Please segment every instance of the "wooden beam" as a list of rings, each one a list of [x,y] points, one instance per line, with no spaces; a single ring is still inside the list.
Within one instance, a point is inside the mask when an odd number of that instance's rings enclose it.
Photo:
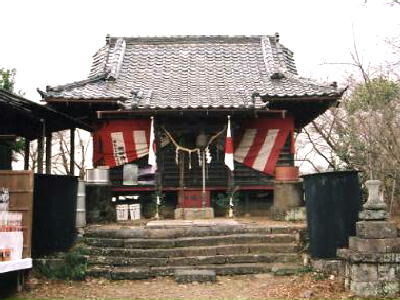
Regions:
[[[46,154],[46,159],[45,163],[46,167],[46,174],[51,174],[51,166],[52,160],[51,162],[52,152],[52,135],[50,132],[46,137],[46,150],[45,148]]]
[[[159,115],[164,115],[168,116],[173,115],[182,115],[187,113],[191,114],[196,113],[202,113],[208,116],[210,115],[227,114],[234,115],[246,113],[250,115],[255,113],[265,115],[281,114],[287,112],[287,110],[277,109],[268,109],[270,110],[263,109],[233,108],[187,108],[165,109],[159,108],[154,110],[150,109],[124,110],[104,110],[96,112],[98,119],[129,118],[136,116]]]
[[[43,137],[39,137],[37,140],[37,161],[37,172],[38,174],[42,174],[43,172],[43,167],[44,149],[44,139]]]
[[[24,170],[29,170],[30,147],[30,140],[26,138],[25,137],[24,148]]]
[[[69,173],[70,175],[74,175],[75,167],[75,128],[71,128],[73,129],[70,129],[70,169]]]
[[[112,192],[128,192],[133,191],[137,192],[146,191],[156,191],[156,187],[154,185],[150,186],[129,186],[131,187],[116,186],[112,187]],[[270,191],[274,190],[274,186],[272,183],[269,185],[254,185],[238,186],[237,191],[251,191],[255,190],[260,191]],[[163,187],[163,191],[173,192],[190,191],[197,191],[201,190],[201,187],[187,187],[183,189],[179,187]],[[226,186],[207,186],[205,191],[219,191],[223,192],[226,191]]]

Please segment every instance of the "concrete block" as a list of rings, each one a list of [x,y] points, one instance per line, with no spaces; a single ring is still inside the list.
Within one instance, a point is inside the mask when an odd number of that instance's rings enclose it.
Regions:
[[[215,282],[216,280],[216,272],[213,270],[176,270],[174,274],[174,275],[176,282],[181,283],[191,283],[195,281],[198,282]]]
[[[352,280],[354,281],[361,282],[365,282],[378,281],[379,278],[378,273],[378,266],[377,264],[367,263],[355,263],[357,264],[352,264],[350,267],[350,275]]]
[[[285,220],[288,221],[305,221],[306,219],[306,208],[304,207],[300,207],[296,208],[292,208],[286,211]]]
[[[175,215],[175,219],[193,220],[198,219],[210,219],[214,218],[214,209],[210,207],[207,207],[203,208],[179,208],[175,209],[174,213]]]
[[[397,229],[396,224],[391,222],[385,221],[361,221],[356,223],[356,232],[358,237],[363,238],[397,238]]]
[[[374,239],[364,239],[357,237],[349,237],[349,249],[355,251],[363,252],[380,253],[389,253],[391,252],[396,253],[400,252],[400,238],[396,238]]]
[[[322,272],[326,274],[332,274],[338,276],[344,276],[345,274],[345,263],[343,260],[333,259],[312,259],[311,262],[311,267],[315,270],[319,272]]]
[[[115,268],[111,270],[111,279],[116,280],[127,280],[146,279],[152,277],[152,275],[149,268]]]

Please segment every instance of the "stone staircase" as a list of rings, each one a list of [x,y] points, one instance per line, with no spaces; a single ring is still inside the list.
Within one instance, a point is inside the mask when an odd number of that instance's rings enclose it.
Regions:
[[[111,228],[100,227],[89,228],[86,232],[84,238],[88,262],[88,275],[95,277],[104,277],[115,280],[122,279],[144,279],[159,276],[173,276],[177,270],[212,270],[218,275],[253,274],[257,273],[292,274],[302,269],[302,260],[301,253],[303,249],[304,226],[267,226],[239,224],[235,225],[218,225],[196,226],[156,227],[152,226]]]

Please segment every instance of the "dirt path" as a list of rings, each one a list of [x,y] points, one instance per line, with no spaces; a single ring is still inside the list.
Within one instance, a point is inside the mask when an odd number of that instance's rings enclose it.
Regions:
[[[301,275],[283,277],[266,274],[237,276],[231,277],[227,276],[219,277],[216,284],[198,284],[178,285],[172,278],[157,278],[150,280],[122,281],[111,281],[100,279],[87,279],[86,281],[78,282],[39,280],[31,280],[28,286],[32,290],[17,294],[18,298],[41,299],[268,299],[302,299],[307,298],[324,299],[345,299],[351,297],[350,293],[344,291],[342,282],[333,278],[322,278],[319,274],[308,273]]]

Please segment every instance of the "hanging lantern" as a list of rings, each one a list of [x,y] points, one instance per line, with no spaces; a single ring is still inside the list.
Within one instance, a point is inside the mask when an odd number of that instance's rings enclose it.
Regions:
[[[203,132],[202,132],[197,136],[196,141],[196,146],[201,149],[203,150],[207,145],[208,143],[208,136]]]

